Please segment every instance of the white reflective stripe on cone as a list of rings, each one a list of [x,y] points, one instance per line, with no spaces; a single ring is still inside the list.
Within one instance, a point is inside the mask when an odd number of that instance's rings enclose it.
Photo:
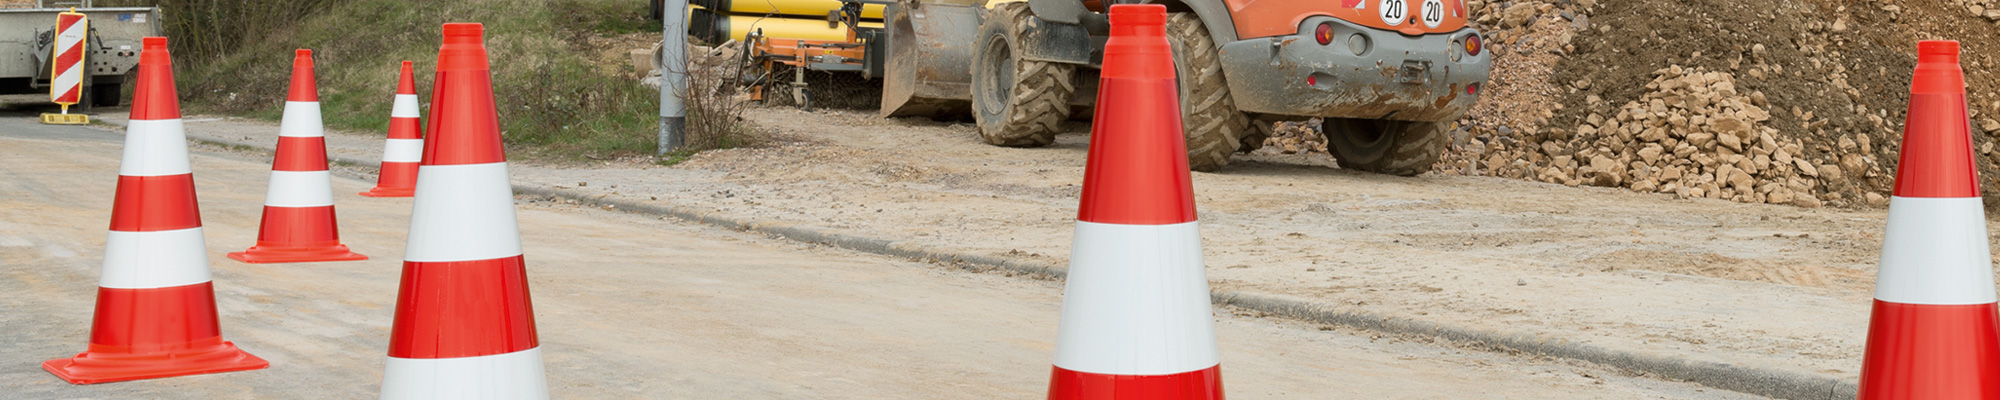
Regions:
[[[420,262],[445,262],[487,260],[522,255],[520,239],[506,163],[460,165],[425,165],[419,167],[405,260]]]
[[[1983,205],[1980,198],[1934,198],[1892,197],[1874,298],[1884,301],[1905,304],[1958,305],[1996,303],[1996,296]]]
[[[265,205],[283,207],[316,207],[333,205],[330,171],[272,171],[270,182],[268,187]]]
[[[183,286],[211,281],[206,247],[201,227],[187,229],[164,231],[138,232],[110,231],[107,239],[99,286],[105,288],[146,289]]]
[[[411,94],[396,94],[394,98],[391,117],[396,118],[420,118],[417,95]]]
[[[1196,222],[1167,225],[1121,225],[1078,221],[1066,283],[1054,365],[1070,371],[1119,375],[1162,375],[1202,370],[1219,364],[1210,299]]]
[[[542,357],[538,348],[504,354],[473,357],[430,359],[412,359],[389,357],[386,363],[380,398],[384,400],[530,400],[547,399],[548,395]]]
[[[284,137],[324,137],[320,108],[318,102],[300,102],[288,101],[285,105],[280,127],[279,136]]]
[[[183,121],[179,118],[164,120],[132,120],[128,122],[127,131],[119,173],[123,176],[162,176],[187,174],[191,172]]]
[[[420,162],[423,149],[423,139],[387,139],[382,162]]]

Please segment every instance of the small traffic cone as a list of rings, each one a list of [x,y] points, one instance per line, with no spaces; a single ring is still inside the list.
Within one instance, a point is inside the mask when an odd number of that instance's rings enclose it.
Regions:
[[[277,263],[366,260],[367,256],[352,252],[339,241],[321,118],[310,50],[300,48],[296,53],[291,83],[282,121],[257,244],[242,252],[229,253],[227,257],[248,263]]]
[[[1164,5],[1113,5],[1110,10],[1111,35],[1105,49],[1101,86],[1069,270],[1048,399],[1174,400],[1224,398],[1211,309],[1182,130],[1173,65],[1165,35],[1166,11]]]
[[[474,23],[445,23],[430,117],[433,125],[420,168],[399,295],[382,386],[381,399],[544,399],[549,398],[534,320],[519,233],[497,119],[486,52],[482,42],[482,25]]]
[[[88,350],[73,357],[44,361],[43,368],[71,384],[88,384],[267,368],[268,362],[243,351],[222,338],[181,116],[177,103],[165,37],[142,38],[142,52],[110,226]]]
[[[392,110],[382,162],[379,169],[377,186],[359,195],[373,197],[413,197],[416,178],[423,149],[423,139],[411,61],[403,61]]]
[[[1894,191],[1891,201],[1859,390],[1861,399],[2000,399],[2000,309],[1996,309],[1996,296],[1984,213],[1978,187],[1958,45],[1955,41],[1921,41]]]

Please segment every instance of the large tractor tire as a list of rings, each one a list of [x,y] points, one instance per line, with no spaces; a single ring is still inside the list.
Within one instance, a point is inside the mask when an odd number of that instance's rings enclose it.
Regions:
[[[990,144],[1011,147],[1041,147],[1052,143],[1062,124],[1070,115],[1069,101],[1076,91],[1076,65],[1026,60],[1017,55],[1024,29],[1033,17],[1026,2],[1011,2],[994,6],[979,27],[971,71],[972,108],[976,124],[983,139]]]
[[[1326,118],[1322,126],[1322,133],[1327,140],[1329,150],[1343,168],[1403,176],[1415,176],[1431,170],[1449,143],[1449,134],[1444,123],[1435,122],[1402,121]]]
[[[1228,89],[1216,45],[1199,17],[1191,13],[1173,13],[1166,25],[1168,39],[1173,51],[1180,91],[1181,108],[1190,168],[1196,171],[1215,171],[1227,165],[1233,153],[1246,146],[1246,140],[1258,135],[1250,131],[1249,119],[1238,110]],[[1257,145],[1261,147],[1262,137],[1256,137]]]

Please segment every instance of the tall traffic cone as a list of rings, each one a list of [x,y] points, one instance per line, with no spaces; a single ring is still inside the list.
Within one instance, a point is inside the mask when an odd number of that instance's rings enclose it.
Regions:
[[[257,244],[242,252],[229,253],[227,257],[248,263],[276,263],[366,260],[366,256],[352,252],[339,241],[321,118],[310,50],[300,48],[295,55],[293,73],[283,116]]]
[[[423,148],[422,128],[419,121],[418,100],[416,95],[411,61],[403,61],[392,110],[382,162],[379,169],[377,186],[359,195],[374,197],[410,197],[414,195],[415,183]]]
[[[222,338],[181,117],[175,93],[166,37],[144,37],[141,58],[117,188],[88,350],[73,357],[46,361],[42,367],[72,384],[86,384],[259,369],[267,367],[269,362],[244,352]]]
[[[1048,399],[1147,400],[1218,399],[1224,398],[1210,303],[1178,105],[1174,67],[1165,33],[1166,12],[1163,5],[1113,5],[1110,10],[1112,29],[1105,50],[1098,113],[1093,127]]]
[[[1925,41],[1918,43],[1919,55],[1884,242],[1859,390],[1861,399],[2000,399],[2000,324],[1984,214],[1978,188],[1958,46],[1956,41]]]
[[[548,395],[505,158],[502,147],[481,24],[472,23],[445,23],[430,117],[433,125],[420,167],[398,301],[381,392],[381,399],[546,399]]]

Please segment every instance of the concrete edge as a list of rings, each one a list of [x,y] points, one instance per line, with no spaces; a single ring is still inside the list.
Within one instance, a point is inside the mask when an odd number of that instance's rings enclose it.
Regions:
[[[1793,371],[1757,368],[1612,349],[1561,338],[1464,328],[1411,319],[1340,310],[1338,306],[1283,296],[1234,291],[1211,291],[1211,302],[1304,321],[1400,335],[1430,337],[1515,352],[1596,363],[1727,390],[1790,400],[1848,400],[1858,398],[1858,386],[1854,381]],[[796,241],[821,244],[861,252],[939,262],[984,265],[1021,273],[1044,275],[1061,280],[1066,274],[1066,266],[991,256],[952,253],[889,240],[824,232],[789,224],[748,221],[675,207],[640,203],[601,195],[589,196],[544,187],[512,184],[515,193],[561,198],[593,206],[608,206],[624,212],[669,217],[736,230],[769,234]],[[228,147],[248,147],[271,153],[275,149],[255,144],[190,137],[192,141]],[[364,169],[378,168],[376,162],[329,156],[331,162]]]
[[[1763,369],[1611,349],[1561,338],[1463,328],[1410,319],[1341,310],[1335,305],[1288,297],[1236,291],[1212,291],[1211,302],[1306,321],[1386,333],[1437,338],[1515,352],[1592,362],[1732,391],[1793,400],[1845,400],[1857,397],[1857,385],[1840,379],[1792,371]],[[1060,279],[1066,275],[1067,267],[1048,263],[931,250],[917,245],[873,238],[823,232],[793,225],[739,220],[707,213],[600,196],[588,196],[547,188],[516,184],[516,193],[562,198],[594,206],[607,206],[627,212],[669,217],[738,230],[745,230],[779,236],[790,240],[823,244],[848,250],[931,261],[983,265],[1021,273],[1045,275]]]

